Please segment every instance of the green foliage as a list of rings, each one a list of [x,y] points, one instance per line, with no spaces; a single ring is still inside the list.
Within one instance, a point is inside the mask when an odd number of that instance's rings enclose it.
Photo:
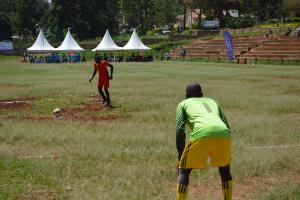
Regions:
[[[226,19],[225,17],[226,22],[225,27],[232,28],[243,28],[252,27],[256,24],[256,20],[249,15],[246,15],[243,17],[234,18],[230,16],[226,16]]]
[[[251,14],[256,12],[256,10],[255,6],[257,2],[257,0],[241,0],[240,6],[241,8],[240,7],[240,12],[246,14]]]
[[[0,6],[1,4],[0,9],[0,13],[10,14],[13,8],[13,6],[11,0],[0,0]]]
[[[42,0],[12,0],[11,2],[12,8],[12,12],[10,13],[13,26],[13,32],[24,35],[26,39],[28,34],[31,34],[35,37],[37,33],[37,25],[41,25],[42,20],[45,13],[48,8],[48,3]]]
[[[174,23],[177,15],[180,14],[180,6],[177,1],[169,0],[141,0],[143,1],[135,0],[125,0],[121,2],[121,12],[124,16],[126,21],[129,28],[139,28],[142,33],[146,33],[146,30],[151,30],[155,26],[162,26],[167,24]]]
[[[300,23],[300,18],[298,17],[294,17],[296,18],[290,18],[286,19],[286,22],[289,23]]]
[[[279,19],[271,19],[266,22],[269,24],[276,24],[280,23]]]
[[[263,21],[267,19],[280,18],[283,14],[285,11],[284,1],[282,0],[257,0],[256,9],[256,14],[261,21]]]
[[[151,47],[154,54],[158,55],[162,52],[167,52],[171,50],[171,49],[175,49],[176,47],[186,45],[191,43],[193,41],[189,40],[179,40],[181,41],[169,42],[163,42],[151,45],[148,45]]]
[[[155,34],[159,34],[161,29],[159,28],[155,28],[151,30],[153,31],[152,32]]]
[[[288,23],[284,24],[280,23],[279,26],[280,27],[287,27],[285,28],[291,27],[300,26],[300,25],[299,21],[298,23]],[[278,23],[274,24],[260,24],[255,27],[262,28],[268,28],[277,27],[278,25]],[[285,31],[288,29],[284,30]]]
[[[110,29],[110,32],[114,32],[115,25],[117,24],[118,12],[118,7],[117,0],[89,0],[85,1],[77,0],[52,0],[52,6],[49,12],[50,19],[50,23],[49,27],[52,40],[57,40],[61,41],[63,37],[63,31],[68,28],[72,28],[72,31],[76,37],[80,40],[88,38],[92,38],[101,35],[105,33],[106,29]]]
[[[192,29],[199,29],[199,23],[195,22],[197,23],[193,23],[192,25]]]
[[[12,26],[9,18],[7,14],[3,13],[0,12],[0,31],[1,29],[0,37],[0,41],[3,40],[11,40],[12,34]]]

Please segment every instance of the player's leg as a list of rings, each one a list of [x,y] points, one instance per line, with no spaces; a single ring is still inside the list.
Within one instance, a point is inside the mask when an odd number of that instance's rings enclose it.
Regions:
[[[104,88],[104,89],[106,96],[106,104],[107,106],[111,106],[110,94],[108,90],[108,88]]]
[[[107,106],[111,106],[110,94],[108,90],[109,86],[109,80],[108,79],[104,81],[104,89],[106,96],[106,102],[107,100],[106,104]]]
[[[222,187],[224,200],[232,200],[232,177],[230,171],[230,165],[228,165],[224,167],[219,167],[219,171],[222,182]]]
[[[224,200],[232,200],[232,179],[230,171],[230,167],[231,153],[231,140],[226,138],[211,138],[212,151],[211,154],[211,166],[214,166],[219,168],[220,177],[221,177]]]
[[[179,200],[185,200],[187,199],[189,183],[189,177],[191,170],[192,169],[179,169],[178,172],[178,181],[176,195],[176,199]]]
[[[107,97],[105,95],[102,89],[102,86],[98,85],[98,91],[102,98],[102,104],[103,104],[107,101]]]

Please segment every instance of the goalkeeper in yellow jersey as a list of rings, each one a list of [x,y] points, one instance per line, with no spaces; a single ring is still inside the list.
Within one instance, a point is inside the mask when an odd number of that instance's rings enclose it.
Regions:
[[[185,200],[187,197],[189,186],[189,176],[192,169],[202,169],[207,168],[209,164],[214,167],[218,167],[222,183],[222,187],[224,200],[232,200],[232,179],[230,171],[231,149],[231,139],[230,128],[224,114],[216,101],[212,99],[203,97],[201,86],[197,83],[190,83],[186,89],[186,99],[178,105],[176,113],[176,143],[178,154],[178,182],[176,196],[178,200]],[[191,130],[189,140],[186,144],[185,125],[187,124]]]

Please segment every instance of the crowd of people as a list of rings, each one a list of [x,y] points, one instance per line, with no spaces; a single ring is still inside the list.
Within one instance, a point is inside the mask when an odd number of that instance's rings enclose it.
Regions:
[[[127,55],[116,55],[118,56],[112,55],[107,55],[106,53],[102,54],[100,54],[96,53],[94,57],[96,59],[102,59],[107,58],[105,59],[109,62],[150,62],[154,60],[154,59],[153,55],[139,55],[133,54],[129,56]]]
[[[34,55],[30,53],[28,56],[28,59],[30,63],[65,63],[69,62],[70,63],[74,63],[84,61],[85,58],[84,57],[81,61],[81,57],[80,54],[76,53],[68,53],[67,55],[64,53],[60,54],[62,55],[55,53],[48,54],[46,53],[38,55],[40,56]]]
[[[81,57],[81,55],[77,53],[70,53],[66,54],[64,53],[60,54],[56,53],[47,54],[49,53],[35,54],[30,53],[28,56],[28,61],[31,63],[73,63],[82,62],[86,61],[86,60],[85,56]],[[133,54],[129,56],[130,55],[108,55],[105,53],[101,55],[101,54],[96,53],[93,58],[97,58],[101,59],[106,58],[108,62],[149,62],[154,61],[154,59],[153,55],[143,55]],[[23,55],[23,62],[27,62],[27,56],[25,52]]]
[[[284,32],[283,36],[284,38],[295,37],[299,40],[300,38],[300,26],[298,26],[293,32],[291,27],[288,27],[288,28],[287,32]],[[273,39],[273,33],[274,33],[272,29],[273,28],[269,28],[269,32],[266,35],[267,38],[272,39]]]

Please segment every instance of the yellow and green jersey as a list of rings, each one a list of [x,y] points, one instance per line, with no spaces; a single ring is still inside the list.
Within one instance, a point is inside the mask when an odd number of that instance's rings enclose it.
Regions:
[[[177,149],[180,155],[181,155],[185,145],[185,124],[187,124],[191,130],[190,137],[190,141],[194,141],[202,138],[209,137],[219,137],[230,138],[230,128],[225,116],[218,104],[213,99],[201,97],[202,98],[189,98],[183,101],[178,105],[176,113],[176,139]]]

